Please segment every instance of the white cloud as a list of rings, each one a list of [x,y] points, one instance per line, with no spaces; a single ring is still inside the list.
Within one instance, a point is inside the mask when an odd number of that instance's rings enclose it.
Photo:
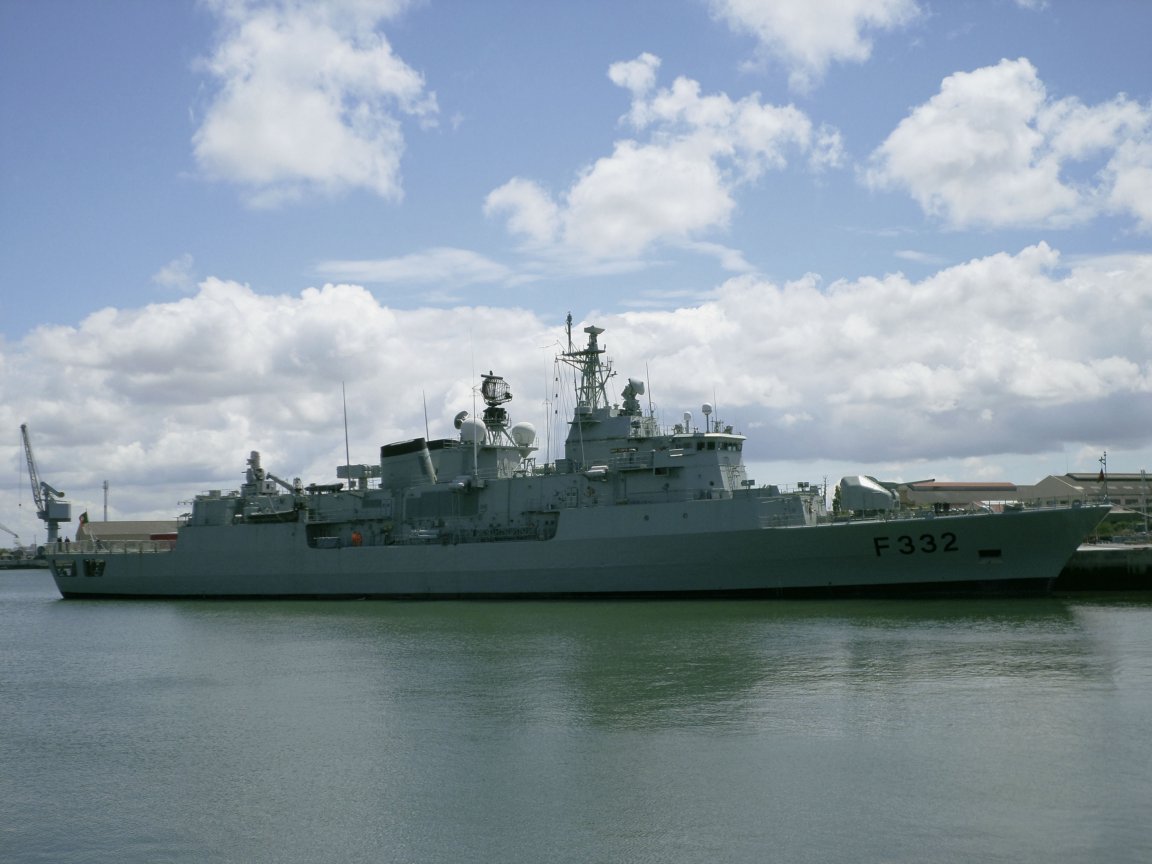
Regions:
[[[511,271],[507,267],[469,250],[441,247],[390,259],[368,260],[332,260],[321,262],[316,268],[318,274],[327,278],[358,283],[413,284],[425,284],[432,283],[449,287],[504,281],[511,277]]]
[[[559,227],[560,217],[559,209],[548,193],[537,184],[522,178],[514,178],[491,192],[486,198],[483,209],[486,216],[497,216],[507,214],[509,231],[524,238],[533,246],[547,246],[555,241]]]
[[[1024,58],[949,76],[942,83],[939,93],[912,111],[872,155],[864,180],[874,188],[905,189],[925,211],[952,227],[1069,226],[1109,211],[1134,216],[1140,229],[1152,229],[1152,207],[1148,193],[1152,188],[1152,106],[1143,106],[1122,96],[1096,106],[1086,106],[1073,97],[1052,101],[1032,64]],[[1094,176],[1078,176],[1084,164],[1095,159],[1107,159],[1107,165]]]
[[[680,76],[667,88],[655,87],[660,59],[645,53],[635,60],[611,65],[609,79],[631,92],[633,98],[625,120],[640,137],[617,141],[612,152],[586,167],[558,201],[540,184],[518,176],[490,193],[484,204],[486,215],[506,217],[509,231],[525,239],[530,247],[591,266],[606,260],[633,260],[659,244],[688,245],[728,226],[740,187],[758,180],[767,171],[785,169],[790,157],[807,155],[815,171],[841,164],[841,145],[838,131],[825,126],[815,131],[806,115],[794,107],[764,104],[757,93],[735,101],[725,94],[704,95],[698,82]]]
[[[1152,255],[1127,255],[1064,264],[1054,250],[1041,243],[1020,252],[976,259],[914,282],[898,274],[825,285],[814,275],[781,285],[748,274],[732,278],[706,298],[674,310],[587,315],[608,331],[604,340],[622,378],[646,372],[666,423],[716,397],[727,421],[755,434],[746,451],[748,460],[825,460],[864,467],[889,460],[954,460],[1009,453],[1048,453],[1101,442],[1111,451],[1152,449]],[[261,450],[271,471],[326,482],[344,456],[339,382],[346,382],[354,461],[373,461],[379,445],[423,433],[425,398],[432,435],[446,434],[456,411],[471,410],[476,369],[493,369],[509,381],[516,395],[512,415],[546,427],[552,353],[562,328],[520,308],[399,309],[383,305],[361,286],[327,285],[292,295],[260,295],[235,282],[207,279],[194,296],[134,309],[104,309],[72,327],[43,327],[16,344],[0,344],[0,428],[30,422],[45,477],[83,506],[97,507],[103,479],[115,489],[113,514],[169,516],[196,490],[237,486],[248,450]],[[20,459],[16,440],[0,445],[0,462],[10,465]],[[0,490],[2,512],[16,511],[12,492]],[[1065,471],[1064,456],[1050,456],[1049,471]],[[10,525],[29,537],[37,526]]]
[[[422,77],[395,54],[378,26],[404,4],[359,2],[303,4],[280,0],[264,4],[219,0],[210,4],[222,21],[223,39],[204,64],[219,86],[193,139],[195,157],[204,175],[243,186],[253,206],[273,206],[311,194],[334,194],[361,187],[391,200],[401,197],[400,162],[404,147],[401,114],[432,122],[437,111],[435,94],[427,91]]]
[[[830,168],[839,168],[844,166],[846,160],[841,132],[827,124],[822,124],[816,132],[809,160],[809,167],[813,172],[818,173]]]
[[[163,267],[152,276],[152,282],[162,288],[183,291],[188,291],[195,287],[194,266],[193,256],[189,253],[184,253],[171,261]]]
[[[620,61],[612,64],[609,68],[609,77],[611,81],[619,86],[629,90],[638,98],[642,97],[650,91],[655,85],[657,72],[661,63],[660,58],[646,52],[631,61]]]
[[[569,190],[564,215],[564,239],[568,245],[599,258],[633,257],[663,238],[685,239],[712,228],[725,227],[735,205],[717,163],[694,146],[695,142],[683,141],[659,145],[643,145],[629,140],[618,143],[612,156],[597,160]]]
[[[898,258],[920,264],[928,264],[937,266],[945,264],[947,259],[942,256],[915,250],[898,250],[893,254]]]
[[[1152,232],[1152,136],[1146,136],[1143,141],[1130,140],[1122,142],[1116,149],[1104,172],[1109,182],[1106,183],[1109,209],[1115,212],[1129,213],[1136,218],[1140,229],[1145,232]]]
[[[752,272],[756,269],[746,260],[741,251],[715,243],[700,241],[685,244],[685,247],[698,253],[715,257],[721,268],[726,271],[744,273]]]
[[[916,0],[711,0],[712,12],[736,30],[749,33],[757,39],[762,52],[779,60],[789,71],[789,86],[798,91],[808,90],[820,80],[833,62],[863,62],[870,58],[872,45],[868,33],[898,29],[916,19],[920,12]]]

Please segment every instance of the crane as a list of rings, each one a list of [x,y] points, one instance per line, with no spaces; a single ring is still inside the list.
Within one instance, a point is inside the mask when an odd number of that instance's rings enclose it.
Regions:
[[[19,535],[9,527],[2,523],[0,523],[0,530],[9,534],[15,539],[14,557],[18,559],[22,557],[24,553],[24,549],[21,543]]]
[[[64,494],[39,479],[34,458],[27,425],[21,424],[21,431],[33,496],[38,511],[37,516],[47,524],[47,543],[52,544],[58,542],[58,527],[60,523],[71,521],[71,504],[66,501],[57,500],[64,498]]]

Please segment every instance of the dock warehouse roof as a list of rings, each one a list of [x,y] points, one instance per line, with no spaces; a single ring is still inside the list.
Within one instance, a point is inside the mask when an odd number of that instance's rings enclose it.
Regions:
[[[906,504],[913,505],[947,504],[957,506],[981,502],[1016,501],[1032,505],[1051,506],[1066,506],[1076,501],[1084,503],[1103,500],[1106,496],[1113,505],[1141,510],[1147,497],[1152,497],[1152,482],[1143,481],[1139,473],[1109,474],[1103,479],[1099,473],[1069,473],[1062,475],[1050,475],[1034,485],[1019,485],[1006,482],[947,482],[927,481],[899,484],[895,487]]]
[[[1032,487],[1022,487],[1022,491],[1027,493],[1022,499],[1031,502],[1052,505],[1066,504],[1075,501],[1085,502],[1104,499],[1106,490],[1108,499],[1115,505],[1136,508],[1141,506],[1142,496],[1152,495],[1152,481],[1144,481],[1140,473],[1108,474],[1103,477],[1098,473],[1070,473],[1063,475],[1051,475]]]

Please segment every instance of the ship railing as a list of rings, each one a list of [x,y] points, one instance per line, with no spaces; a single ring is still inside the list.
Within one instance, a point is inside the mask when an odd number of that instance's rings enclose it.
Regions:
[[[830,520],[838,524],[859,521],[897,521],[930,518],[962,517],[983,514],[1009,515],[1015,513],[1051,510],[1063,510],[1085,506],[1099,506],[1105,502],[1093,502],[1084,505],[1079,501],[1075,501],[1070,504],[1036,504],[1015,502],[978,502],[968,505],[947,508],[941,507],[908,507],[892,510],[829,513]]]
[[[177,542],[172,539],[148,539],[146,540],[110,540],[60,541],[45,546],[45,555],[118,554],[147,554],[171,552]]]
[[[896,522],[919,519],[969,516],[983,513],[1004,512],[1014,512],[1009,510],[996,511],[989,508],[973,507],[956,508],[941,510],[931,508],[904,508],[889,510],[872,510],[829,513],[830,521],[838,524],[856,522]]]
[[[702,428],[698,425],[686,425],[682,423],[676,423],[669,425],[660,422],[654,414],[636,415],[627,436],[631,440],[641,441],[661,437],[669,437],[681,435],[721,434],[730,435],[742,433],[736,432],[733,424],[729,424],[721,420],[708,420],[704,423]]]

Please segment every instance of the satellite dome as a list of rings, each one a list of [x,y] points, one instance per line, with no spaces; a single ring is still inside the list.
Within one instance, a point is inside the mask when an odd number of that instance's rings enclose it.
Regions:
[[[511,430],[511,436],[516,445],[521,448],[530,447],[534,442],[536,435],[535,427],[531,423],[525,422],[521,422],[514,425]]]
[[[468,443],[482,443],[486,440],[487,432],[485,425],[482,421],[474,419],[462,419],[460,426],[461,441]]]

